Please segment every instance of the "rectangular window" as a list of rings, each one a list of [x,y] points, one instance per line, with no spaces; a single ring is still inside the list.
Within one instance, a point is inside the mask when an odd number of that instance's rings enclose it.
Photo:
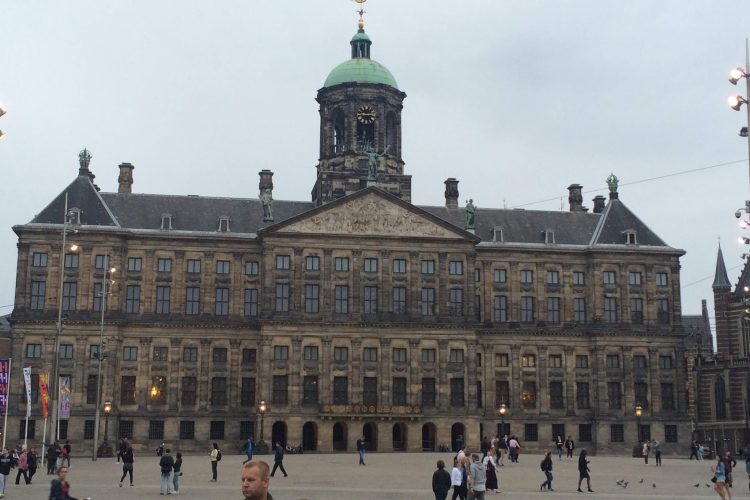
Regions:
[[[108,267],[109,263],[108,256],[106,255],[101,255],[101,254],[95,256],[95,269],[98,270],[102,270]]]
[[[461,316],[463,313],[463,289],[459,288],[451,288],[449,291],[449,312],[451,316]]]
[[[377,377],[363,377],[363,403],[366,405],[378,405],[378,398]]]
[[[363,350],[363,361],[376,362],[378,359],[378,349],[374,347],[365,347]]]
[[[212,349],[212,363],[226,363],[228,358],[227,348],[217,347]]]
[[[317,346],[305,346],[303,352],[303,359],[306,361],[317,361],[319,358],[319,352]]]
[[[148,438],[154,440],[162,440],[164,437],[164,420],[150,420],[149,423],[149,429]]]
[[[170,312],[171,287],[167,286],[156,286],[156,314],[169,314]]]
[[[622,409],[622,399],[621,386],[620,382],[608,382],[607,384],[609,407],[609,409]]]
[[[663,324],[669,324],[670,320],[669,311],[669,303],[668,299],[657,299],[656,302],[657,315],[657,319],[658,323]]]
[[[159,258],[157,261],[157,271],[159,272],[168,273],[172,271],[172,259],[170,258]]]
[[[534,423],[528,423],[524,425],[524,437],[525,441],[538,441],[538,425]]]
[[[636,382],[634,384],[635,404],[642,406],[644,410],[648,408],[648,384],[644,382]]]
[[[495,269],[493,273],[493,281],[496,283],[506,283],[507,281],[507,270],[505,269]]]
[[[36,420],[28,420],[28,433],[26,430],[26,425],[27,421],[25,419],[21,420],[20,419],[19,439],[24,439],[26,438],[31,439],[35,439],[35,427]]]
[[[474,271],[474,278],[476,283],[479,283],[481,280],[481,270],[477,268]]]
[[[305,375],[303,379],[303,399],[302,401],[303,405],[315,405],[319,403],[318,380],[318,376]]]
[[[677,425],[664,424],[664,430],[665,442],[672,443],[677,443],[678,441]]]
[[[346,285],[336,285],[334,291],[335,308],[335,312],[340,314],[344,314],[348,313],[349,287]]]
[[[99,355],[99,345],[97,344],[93,344],[89,346],[89,359],[93,360],[97,360]]]
[[[583,323],[587,321],[586,307],[586,303],[584,298],[573,298],[573,320],[576,322]]]
[[[378,259],[376,258],[365,258],[364,261],[364,272],[369,272],[373,273],[378,271]]]
[[[423,363],[434,363],[436,360],[436,349],[432,348],[421,349],[421,358]]]
[[[592,442],[592,424],[579,424],[579,442]]]
[[[449,358],[449,362],[452,363],[463,363],[464,361],[464,351],[461,349],[450,349]]]
[[[549,383],[550,397],[550,409],[564,409],[564,403],[563,386],[562,382],[554,381]]]
[[[431,275],[434,274],[435,270],[435,261],[433,260],[422,260],[420,264],[421,270],[421,274]]]
[[[229,303],[229,288],[220,287],[215,289],[215,316],[224,316],[228,315]]]
[[[577,409],[590,409],[589,388],[589,384],[586,382],[576,382],[576,393]]]
[[[532,284],[533,282],[533,271],[531,270],[521,270],[520,273],[520,283],[525,284]]]
[[[393,262],[393,273],[396,274],[401,274],[406,273],[406,260],[404,259],[394,259]]]
[[[464,382],[464,378],[450,378],[450,403],[451,407],[465,407]]]
[[[182,440],[193,440],[195,436],[195,421],[180,421],[179,434],[179,438]]]
[[[290,268],[290,256],[288,255],[277,255],[276,258],[276,269],[279,270],[289,270]]]
[[[165,405],[167,401],[167,392],[168,386],[166,377],[160,376],[153,376],[151,385],[149,389],[150,403],[157,405]]]
[[[305,269],[308,271],[320,271],[320,257],[316,255],[309,255],[305,257]]]
[[[572,284],[575,286],[584,286],[585,284],[585,272],[579,271],[574,271],[572,277]]]
[[[77,282],[64,282],[63,285],[63,298],[62,309],[65,311],[73,311],[76,309],[77,295]]]
[[[247,377],[243,377],[241,382],[241,386],[240,401],[241,406],[255,406],[255,378]]]
[[[121,376],[121,390],[120,399],[121,405],[131,405],[136,403],[136,376]]]
[[[548,360],[548,364],[550,368],[561,368],[562,366],[562,355],[558,354],[553,354],[549,356]]]
[[[48,253],[37,252],[32,253],[32,267],[47,267],[48,257]]]
[[[256,364],[257,356],[257,350],[254,348],[244,348],[242,351],[242,365],[252,365]]]
[[[64,261],[64,267],[67,269],[75,269],[79,267],[79,255],[76,253],[69,253],[65,254]]]
[[[60,344],[59,349],[59,355],[60,359],[72,359],[73,357],[73,345],[71,344]]]
[[[187,315],[196,315],[200,313],[200,287],[186,287],[186,294],[185,311]]]
[[[140,272],[142,269],[142,257],[128,257],[127,262],[127,271],[132,272]]]
[[[493,316],[494,322],[505,322],[508,320],[507,309],[507,296],[495,296],[494,299],[493,312]]]
[[[139,313],[140,309],[140,305],[141,287],[138,285],[128,285],[126,288],[126,313]]]
[[[288,361],[288,352],[289,354],[288,346],[282,345],[274,345],[273,348],[273,361]]]
[[[394,377],[392,383],[392,406],[405,406],[407,403],[407,395],[406,378],[402,377]]]
[[[537,389],[536,382],[530,381],[524,381],[522,384],[522,392],[521,396],[522,404],[523,408],[528,409],[535,409],[537,405]]]
[[[620,368],[620,360],[619,355],[607,355],[606,358],[606,367],[609,368]]]
[[[374,286],[364,286],[363,303],[363,312],[366,314],[373,314],[377,313],[378,287]]]
[[[646,369],[647,367],[647,360],[646,356],[640,355],[634,355],[633,358],[633,364],[635,369]]]
[[[584,369],[588,368],[588,356],[586,355],[576,355],[575,359],[576,363],[575,367],[580,369]]]
[[[31,301],[30,308],[33,310],[44,310],[46,291],[46,281],[31,281]]]
[[[655,281],[657,286],[667,286],[668,282],[668,280],[667,273],[661,272],[655,274]]]
[[[536,356],[532,354],[526,354],[521,356],[521,366],[524,367],[536,367]]]
[[[288,404],[288,375],[274,375],[272,384],[272,402],[275,404],[285,405]]]
[[[392,287],[392,306],[394,314],[406,314],[406,287]]]
[[[546,283],[552,285],[559,285],[560,282],[559,277],[559,271],[553,270],[548,270],[546,276]]]
[[[615,285],[616,283],[616,272],[614,271],[605,271],[601,274],[603,274],[603,284],[608,285]]]
[[[211,421],[210,426],[209,439],[214,440],[223,440],[225,437],[225,421]]]
[[[610,424],[610,442],[624,442],[624,428],[622,424]]]
[[[349,272],[349,257],[336,257],[334,260],[334,265],[335,271],[345,272]]]
[[[659,368],[665,370],[670,370],[674,368],[674,363],[673,358],[672,356],[664,355],[660,355],[659,358]]]
[[[194,406],[196,404],[197,396],[197,377],[182,377],[181,382],[181,404],[186,407]]]
[[[247,316],[254,317],[258,315],[258,290],[255,288],[248,288],[244,290],[244,315]]]
[[[642,274],[639,272],[629,272],[629,284],[633,286],[638,286],[642,285]]]
[[[95,422],[94,420],[85,420],[84,423],[84,440],[91,440],[94,438]]]
[[[522,296],[520,302],[520,316],[521,322],[533,322],[535,314],[534,313],[534,297],[528,296]]]
[[[168,346],[153,346],[153,361],[168,361]]]
[[[650,441],[651,441],[651,430],[650,425],[646,424],[642,424],[644,425],[639,425],[639,442]]]
[[[640,298],[630,298],[630,304],[631,322],[635,324],[642,324],[644,320],[643,309],[643,300]]]
[[[674,387],[672,383],[661,383],[661,389],[662,411],[671,411],[675,410],[674,391]]]
[[[547,321],[552,323],[556,323],[560,322],[560,297],[549,297],[546,299],[547,305]]]
[[[285,283],[277,283],[275,289],[276,294],[275,297],[275,310],[278,312],[289,312],[289,296],[290,292],[289,288],[289,284]]]
[[[123,346],[123,361],[137,361],[137,356],[138,348],[134,346]]]
[[[259,275],[259,262],[257,261],[246,261],[245,264],[245,275],[248,276],[255,276]]]
[[[31,390],[31,403],[34,404],[38,403],[39,397],[39,375],[32,373],[30,378]],[[22,402],[26,404],[26,398],[25,383],[22,377],[19,377],[22,379],[20,381],[22,389]]]
[[[120,420],[118,432],[117,436],[123,437],[129,440],[133,440],[133,436],[134,422],[131,420]]]
[[[197,362],[198,356],[198,347],[184,347],[183,350],[183,361],[188,362]]]
[[[216,263],[216,274],[229,274],[230,272],[230,261],[224,260],[217,260]]]
[[[604,322],[615,323],[618,321],[617,310],[617,298],[605,297],[604,300]]]
[[[449,274],[452,275],[463,275],[463,261],[449,261]]]
[[[347,362],[348,360],[348,348],[346,347],[334,347],[334,361],[339,362]]]
[[[187,262],[187,273],[200,273],[201,271],[201,260],[197,259],[188,259]]]
[[[509,355],[506,353],[496,353],[495,356],[495,363],[497,367],[508,367],[509,365]]]
[[[404,348],[393,348],[392,354],[393,362],[396,363],[405,363],[407,360],[407,350]]]
[[[506,405],[510,403],[510,385],[508,381],[504,380],[495,380],[495,406],[499,406],[501,404],[506,404]]]
[[[429,316],[434,315],[435,309],[435,288],[421,288],[421,299],[420,304],[421,314],[424,316]]]
[[[227,404],[227,382],[225,377],[213,377],[211,381],[211,406],[223,406]]]
[[[432,408],[436,407],[436,378],[422,378],[421,391],[421,403],[422,407],[428,408]]]
[[[348,404],[348,378],[345,376],[335,376],[333,382],[333,404],[344,405]]]

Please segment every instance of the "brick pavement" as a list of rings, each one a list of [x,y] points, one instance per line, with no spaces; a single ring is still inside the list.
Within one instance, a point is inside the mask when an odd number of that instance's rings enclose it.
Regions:
[[[659,499],[715,499],[719,497],[704,484],[709,484],[711,461],[698,462],[681,459],[664,459],[663,467],[647,466],[637,458],[591,456],[592,486],[596,493],[576,494],[577,476],[577,461],[554,461],[554,492],[540,494],[539,485],[544,478],[538,466],[542,456],[522,456],[520,464],[507,465],[500,469],[501,495],[487,494],[488,498],[511,497],[515,499],[540,498],[591,498],[622,499],[642,498]],[[290,477],[285,478],[279,472],[271,481],[271,490],[276,500],[324,500],[435,499],[429,487],[437,459],[452,460],[452,454],[373,453],[366,456],[367,466],[358,466],[356,453],[342,454],[311,454],[287,456],[284,462]],[[93,462],[88,458],[74,457],[68,478],[72,486],[71,494],[79,498],[90,496],[95,500],[131,500],[160,497],[158,458],[154,455],[135,457],[135,487],[117,487],[122,467],[113,459],[103,459]],[[184,474],[180,497],[195,499],[241,499],[240,472],[242,457],[238,455],[225,455],[219,466],[219,482],[211,483],[208,456],[185,456],[183,468]],[[30,486],[9,484],[5,498],[37,500],[47,498],[51,478],[41,469]],[[748,481],[742,461],[735,472],[735,498],[748,498]],[[622,478],[628,481],[628,488],[622,488],[615,483]],[[14,472],[9,479],[12,484],[15,478]]]

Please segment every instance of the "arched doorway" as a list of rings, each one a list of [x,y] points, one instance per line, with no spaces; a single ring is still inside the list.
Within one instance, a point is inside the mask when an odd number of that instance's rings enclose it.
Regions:
[[[431,423],[427,423],[422,426],[422,451],[436,451],[436,428],[435,424]]]
[[[332,436],[333,444],[333,451],[347,451],[347,429],[346,424],[340,422],[334,423]]]
[[[307,422],[303,425],[302,436],[302,447],[304,451],[315,451],[317,448],[317,427],[315,423],[311,422]]]
[[[287,429],[286,424],[282,421],[277,421],[272,425],[271,442],[271,448],[275,447],[277,442],[281,443],[282,447],[286,447],[287,441]]]
[[[465,426],[461,423],[454,423],[451,428],[451,446],[452,450],[457,452],[460,448],[464,446],[465,442]]]
[[[367,451],[377,451],[377,426],[372,423],[365,423],[363,426],[362,434],[364,438]]]
[[[392,431],[392,435],[393,451],[406,451],[407,443],[407,429],[404,423],[397,423],[393,425]]]

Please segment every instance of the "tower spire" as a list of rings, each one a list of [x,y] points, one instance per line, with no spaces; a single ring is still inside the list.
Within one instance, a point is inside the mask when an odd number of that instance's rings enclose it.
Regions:
[[[728,289],[731,288],[731,284],[729,280],[720,244],[719,242],[716,265],[715,276],[714,281],[712,287],[715,289],[720,288],[724,288]]]

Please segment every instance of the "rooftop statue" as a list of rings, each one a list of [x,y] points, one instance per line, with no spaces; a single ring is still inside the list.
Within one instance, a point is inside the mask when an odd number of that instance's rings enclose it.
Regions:
[[[382,153],[377,153],[377,152],[369,141],[366,141],[362,148],[362,153],[367,157],[368,165],[368,181],[375,181],[377,178],[377,165],[379,158],[386,155],[390,147],[389,145],[385,147]]]
[[[473,202],[473,198],[467,201],[465,210],[466,218],[466,230],[475,230],[475,222],[476,208]]]
[[[610,193],[614,193],[617,192],[618,188],[619,179],[612,173],[607,177],[606,182],[607,182]]]

